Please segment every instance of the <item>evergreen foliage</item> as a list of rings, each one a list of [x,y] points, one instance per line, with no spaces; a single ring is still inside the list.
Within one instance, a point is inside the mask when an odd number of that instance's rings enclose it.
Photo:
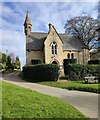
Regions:
[[[23,74],[25,78],[30,79],[33,81],[36,81],[34,80],[39,81],[54,81],[58,80],[58,76],[59,76],[58,72],[59,68],[58,65],[50,64],[36,64],[38,65],[24,66],[23,69]]]
[[[100,65],[88,65],[74,64],[67,64],[65,68],[64,66],[64,70],[65,74],[69,80],[84,80],[84,77],[88,75],[89,74],[91,74],[95,76],[99,76],[100,72],[99,68],[100,70]]]

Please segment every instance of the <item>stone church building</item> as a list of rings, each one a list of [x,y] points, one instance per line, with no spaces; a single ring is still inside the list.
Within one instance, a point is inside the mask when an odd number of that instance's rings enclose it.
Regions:
[[[24,24],[24,30],[26,38],[26,65],[32,64],[31,63],[31,61],[34,60],[44,60],[42,61],[46,64],[52,63],[57,64],[61,66],[63,66],[63,60],[66,59],[77,59],[77,64],[86,64],[89,60],[90,58],[89,51],[83,42],[76,36],[65,34],[59,34],[54,26],[55,25],[49,24],[49,29],[47,33],[43,32],[32,32],[32,24],[30,20],[29,14],[27,12]]]

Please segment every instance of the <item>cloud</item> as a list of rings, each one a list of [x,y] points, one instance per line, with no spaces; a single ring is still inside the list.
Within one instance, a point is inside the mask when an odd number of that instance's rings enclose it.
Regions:
[[[19,32],[15,31],[11,32],[13,31],[6,30],[3,30],[2,33],[2,37],[3,41],[2,42],[2,47],[3,45],[2,50],[4,51],[8,50],[9,54],[13,52],[16,56],[19,56],[22,63],[25,64],[25,60],[23,62],[23,57],[25,59],[25,38],[23,34]]]
[[[3,45],[2,50],[4,51],[8,50],[8,52],[9,54],[13,52],[15,55],[20,57],[22,64],[23,66],[25,63],[25,39],[24,34],[21,33],[17,31],[13,31],[13,32],[9,30],[3,30],[2,37],[3,41],[2,42],[2,47]]]
[[[0,38],[3,41],[0,43],[0,47],[2,43],[2,48],[0,50],[2,50],[4,53],[7,49],[11,54],[13,52],[20,57],[22,65],[26,64],[25,63],[25,41],[24,28],[23,24],[25,19],[25,16],[27,9],[29,12],[32,23],[33,26],[32,27],[34,32],[37,31],[48,32],[48,23],[52,23],[54,25],[58,32],[63,33],[65,32],[64,27],[66,20],[76,16],[82,15],[84,13],[88,14],[95,18],[97,18],[98,12],[97,4],[97,0],[93,0],[89,2],[81,0],[81,2],[77,0],[73,2],[70,0],[67,2],[45,2],[29,0],[29,2],[24,0],[24,2],[7,2],[7,0],[1,4],[0,5],[0,9],[2,6],[2,15],[0,12],[0,21],[2,21],[2,28],[0,28],[0,34],[2,31],[2,38]],[[31,1],[33,2],[30,2]]]
[[[53,2],[98,2],[100,0],[53,0]],[[20,0],[20,2],[52,2],[52,0]],[[1,0],[4,2],[13,2],[13,0]],[[19,2],[19,0],[14,0],[15,2]]]

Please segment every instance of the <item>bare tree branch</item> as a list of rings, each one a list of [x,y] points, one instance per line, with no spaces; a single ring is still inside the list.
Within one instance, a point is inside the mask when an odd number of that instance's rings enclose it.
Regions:
[[[93,18],[90,16],[80,16],[73,18],[69,20],[67,20],[64,29],[65,27],[65,33],[71,34],[75,34],[79,36],[78,37],[82,40],[83,40],[84,43],[88,46],[89,46],[89,42],[95,37],[95,31],[97,27],[99,21],[98,20]]]

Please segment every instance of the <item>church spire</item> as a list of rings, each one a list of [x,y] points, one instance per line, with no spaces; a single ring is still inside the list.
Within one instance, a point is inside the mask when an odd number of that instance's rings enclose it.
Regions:
[[[32,30],[32,23],[31,23],[28,11],[27,12],[24,24],[24,31],[26,36],[30,36],[29,35]]]
[[[28,24],[32,25],[30,19],[28,11],[27,12],[25,20],[24,25]]]

